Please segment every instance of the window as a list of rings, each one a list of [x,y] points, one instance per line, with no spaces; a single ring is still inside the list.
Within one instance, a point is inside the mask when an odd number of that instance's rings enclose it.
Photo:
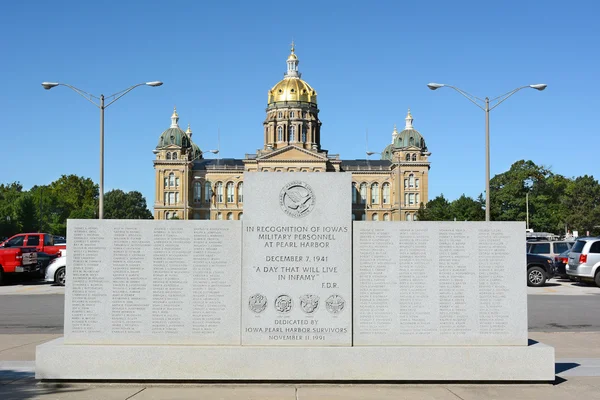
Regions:
[[[178,215],[176,211],[174,211],[173,214],[173,218],[178,218]]]
[[[278,112],[278,118],[282,118],[283,117],[283,113],[281,112],[282,111]]]
[[[590,248],[589,253],[600,253],[600,241],[597,241],[593,243]]]
[[[234,186],[233,182],[228,182],[226,187],[227,197],[227,202],[230,203],[234,203],[234,198],[235,200],[234,193]]]
[[[166,176],[164,179],[164,188],[167,188],[168,186],[168,179]]]
[[[410,174],[409,177],[409,187],[412,188],[415,186],[415,182],[414,179],[415,179],[413,174]]]
[[[172,205],[170,204],[175,204],[175,192],[170,192],[166,193],[166,198],[167,204]]]
[[[294,111],[291,111],[290,114],[290,118],[294,118],[295,116],[295,115]]]
[[[201,219],[200,213],[197,212],[193,214],[193,219],[197,220]]]
[[[383,189],[383,204],[389,204],[390,202],[390,184],[386,182],[387,183],[384,183],[382,187]]]
[[[378,183],[373,183],[371,186],[371,203],[374,204],[379,204],[379,187]]]
[[[238,202],[241,203],[243,202],[243,184],[242,182],[238,184]]]
[[[166,154],[166,159],[169,160],[171,159],[171,154],[172,153],[168,152]]]
[[[563,242],[556,242],[558,243],[554,243],[554,252],[555,254],[559,254],[569,250],[569,247],[567,243]]]
[[[55,237],[52,235],[45,235],[44,238],[44,246],[51,246],[55,245],[55,241]],[[65,243],[67,242],[63,240],[61,243]],[[56,243],[56,244],[60,244],[58,243]]]
[[[175,186],[179,186],[180,181],[178,176],[177,178],[176,176],[175,181]]]
[[[239,220],[243,220],[243,212],[240,212],[239,216]]]
[[[406,217],[406,221],[411,221],[411,214],[408,214],[407,212]]]
[[[233,213],[229,212],[227,215],[227,220],[233,220]]]
[[[302,136],[301,140],[302,142],[306,142],[307,140],[307,133],[306,126],[303,126],[302,129]]]
[[[277,130],[278,134],[278,141],[283,141],[283,128],[282,126],[278,126]]]
[[[170,213],[171,212],[166,212],[165,215],[165,219],[167,219],[167,220],[171,218]]]
[[[404,202],[405,205],[408,204],[409,198],[409,194],[407,193],[405,193],[405,197]]]
[[[361,220],[364,221],[366,220],[366,213],[363,213],[361,216]]]
[[[415,142],[414,137],[410,137],[409,141],[409,145],[412,146],[414,146]]]
[[[575,242],[575,243],[571,250],[571,252],[576,253],[581,253],[586,243],[585,241],[579,240]]]
[[[390,220],[388,212],[387,214],[386,212],[383,216],[383,221],[388,221]]]
[[[404,179],[404,188],[408,188],[408,179]]]
[[[222,214],[223,213],[219,212],[217,214],[217,220],[222,220],[223,218]]]
[[[357,219],[356,218],[355,214],[352,214],[352,219],[353,221]]]
[[[216,190],[217,202],[222,203],[223,201],[223,186],[222,182],[218,182],[216,185]]]
[[[410,161],[410,154],[406,154],[406,158],[405,156],[406,161]]]
[[[194,202],[200,202],[202,198],[201,195],[201,184],[200,182],[196,182],[194,183],[193,196]]]
[[[535,243],[537,244],[532,244],[531,248],[530,253],[535,254],[550,254],[550,243]]]
[[[180,200],[179,199],[179,192],[175,192],[175,204],[179,204]]]
[[[414,193],[410,193],[409,196],[409,205],[414,205],[415,203],[415,195]]]
[[[418,218],[416,213],[413,217],[413,221],[418,221]]]
[[[414,154],[412,156],[412,161],[417,161],[417,156],[418,155]]]
[[[29,235],[27,238],[27,246],[39,246],[40,242],[40,237],[37,235]]]
[[[176,152],[173,152],[172,157],[173,160],[176,160],[178,157]]]
[[[351,188],[352,192],[352,202],[353,204],[357,204],[358,192],[357,188],[355,183],[353,183]]]
[[[212,195],[212,189],[211,184],[208,180],[205,184],[205,196],[204,198],[206,203],[209,203],[211,199]]]
[[[372,216],[372,220],[375,221],[379,221],[379,219],[378,214],[373,214]]]
[[[169,176],[169,186],[175,186],[175,177],[174,173],[170,173]]]
[[[360,204],[364,204],[366,203],[367,193],[367,185],[366,183],[362,183],[360,186]]]
[[[290,126],[289,129],[289,141],[295,141],[295,128],[294,126]]]
[[[421,181],[417,178],[415,181],[415,187],[418,188],[419,188],[419,181]]]
[[[419,205],[420,203],[420,195],[418,192],[416,195],[416,204]]]

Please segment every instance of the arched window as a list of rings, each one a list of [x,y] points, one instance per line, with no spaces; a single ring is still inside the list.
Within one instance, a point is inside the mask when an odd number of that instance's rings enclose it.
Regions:
[[[178,218],[178,215],[176,211],[174,211],[173,214],[173,218]]]
[[[377,213],[376,213],[372,215],[372,220],[375,221],[379,221],[379,218]]]
[[[282,126],[278,126],[277,130],[278,134],[278,141],[283,141],[283,128]]]
[[[390,202],[390,184],[386,182],[387,183],[384,183],[382,187],[383,191],[383,204],[389,204]]]
[[[367,193],[367,185],[366,183],[362,183],[360,186],[360,204],[364,204],[366,203]]]
[[[195,183],[194,181],[194,187],[193,191],[194,195],[193,196],[194,202],[200,202],[202,199],[201,192],[201,188],[202,186],[200,182],[196,181]],[[194,216],[194,219],[198,219],[200,218],[195,218]]]
[[[243,182],[239,182],[237,190],[238,190],[238,202],[241,203],[243,202]]]
[[[282,111],[278,112],[278,118],[282,118],[283,117],[283,113],[281,112]]]
[[[166,212],[165,215],[165,219],[167,219],[167,220],[171,218],[170,212]]]
[[[386,212],[383,216],[383,221],[388,221],[390,220],[388,212],[387,214]]]
[[[290,126],[289,129],[289,140],[290,142],[295,141],[295,126]]]
[[[212,187],[210,182],[208,180],[205,184],[205,189],[204,193],[205,195],[204,199],[206,203],[209,203],[211,199],[212,195]]]
[[[294,118],[295,116],[295,115],[294,111],[290,111],[290,115],[289,116],[290,118]]]
[[[227,203],[233,203],[235,198],[234,195],[234,186],[233,182],[228,182],[226,187],[227,195]]]
[[[166,153],[166,158],[167,160],[171,160],[171,153],[169,152]]]
[[[378,183],[373,183],[371,186],[371,204],[379,204],[379,187]]]
[[[418,221],[418,217],[416,213],[413,217],[413,221]]]
[[[239,215],[239,220],[243,220],[243,212],[240,212]]]
[[[412,219],[412,214],[408,213],[406,215],[406,221],[411,221]]]
[[[416,154],[412,154],[412,161],[417,161],[417,155]]]
[[[169,186],[175,186],[175,174],[171,172],[169,175]]]
[[[223,201],[223,186],[222,182],[217,182],[216,186],[216,190],[217,202],[222,203]]]
[[[231,212],[230,211],[227,215],[227,220],[233,220],[233,213]]]
[[[358,196],[358,190],[355,183],[352,183],[352,188],[351,186],[352,194],[352,202],[353,204],[357,204]]]
[[[406,161],[410,161],[410,154],[406,154],[406,159],[405,157]]]
[[[409,141],[409,145],[412,146],[414,146],[415,142],[414,137],[410,137]]]
[[[410,174],[409,177],[409,187],[412,188],[415,186],[415,182],[414,179],[415,179],[413,174]]]
[[[175,160],[179,157],[178,156],[176,152],[173,152],[172,155],[172,159]]]
[[[222,220],[223,218],[222,214],[223,213],[219,212],[217,214],[217,220]]]
[[[307,140],[307,131],[306,126],[303,126],[302,129],[302,136],[301,141],[305,143]]]

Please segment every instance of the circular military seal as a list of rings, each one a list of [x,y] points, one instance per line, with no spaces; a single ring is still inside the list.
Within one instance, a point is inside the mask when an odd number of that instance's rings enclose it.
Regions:
[[[319,303],[319,298],[317,295],[307,294],[306,295],[300,296],[300,306],[302,310],[303,311],[308,314],[312,314],[313,313],[318,309]]]
[[[307,183],[300,181],[292,181],[285,185],[281,190],[279,198],[281,208],[286,214],[295,218],[300,218],[309,214],[313,209],[315,205],[315,196],[313,190]]]
[[[281,295],[276,298],[275,303],[275,308],[278,312],[283,313],[289,313],[291,310],[293,305],[292,303],[292,299],[290,296],[286,295]]]
[[[341,296],[334,294],[333,293],[326,301],[326,310],[333,314],[338,314],[342,311],[343,311],[345,305],[345,301]]]
[[[261,294],[255,294],[249,297],[249,309],[255,313],[260,313],[266,309],[267,303],[267,297]]]

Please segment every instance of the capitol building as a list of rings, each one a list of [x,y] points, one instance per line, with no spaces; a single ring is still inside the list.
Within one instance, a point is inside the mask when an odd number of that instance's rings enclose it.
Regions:
[[[356,220],[383,221],[395,220],[414,221],[421,203],[426,204],[428,200],[429,152],[423,137],[413,126],[413,118],[409,109],[405,122],[405,128],[399,132],[395,126],[391,135],[391,143],[382,150],[380,160],[345,160],[321,148],[321,128],[316,90],[303,80],[298,69],[299,60],[293,44],[287,60],[287,70],[283,78],[268,91],[268,101],[263,128],[263,148],[240,159],[205,159],[201,148],[193,141],[191,129],[183,130],[179,127],[179,117],[175,109],[172,115],[170,127],[161,134],[154,152],[155,188],[154,219],[243,220],[244,188],[244,172],[321,172],[325,173],[348,172],[352,173],[352,218]]]

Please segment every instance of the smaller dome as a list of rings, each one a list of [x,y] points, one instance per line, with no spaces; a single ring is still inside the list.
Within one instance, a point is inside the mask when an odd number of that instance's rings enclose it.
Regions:
[[[202,152],[198,145],[193,142],[192,142],[191,148],[192,146],[192,153],[193,159],[198,159],[202,158]]]
[[[287,60],[289,61],[290,60],[298,60],[298,58],[295,54],[291,53],[293,54],[290,54]]]
[[[181,129],[177,127],[178,128],[169,128],[160,135],[158,144],[156,148],[160,148],[171,145],[176,145],[182,147],[189,147],[190,143],[189,137]]]
[[[423,149],[427,148],[423,137],[417,130],[413,129],[405,129],[398,134],[394,140],[393,144],[395,148],[413,147],[417,147]]]

